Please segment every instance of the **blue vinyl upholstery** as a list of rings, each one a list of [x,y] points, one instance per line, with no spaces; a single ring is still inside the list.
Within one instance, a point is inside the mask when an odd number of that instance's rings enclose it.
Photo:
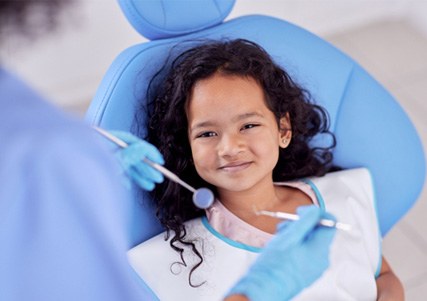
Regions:
[[[160,69],[173,47],[187,41],[205,39],[223,39],[242,38],[254,41],[266,49],[278,63],[282,65],[299,83],[310,91],[314,99],[328,110],[331,120],[331,129],[336,135],[338,144],[334,153],[334,162],[343,168],[366,167],[371,171],[377,196],[377,202],[381,231],[384,236],[390,229],[411,207],[417,199],[424,184],[425,174],[425,157],[419,137],[413,125],[404,111],[393,97],[355,61],[327,42],[313,34],[286,21],[267,16],[252,15],[221,22],[233,5],[234,1],[205,1],[225,8],[217,10],[223,13],[212,14],[213,21],[206,17],[206,24],[200,24],[200,16],[192,11],[190,5],[177,12],[181,18],[186,20],[186,25],[178,24],[178,30],[174,32],[172,28],[146,24],[146,20],[142,22],[140,12],[134,14],[129,11],[137,1],[121,0],[120,3],[126,15],[139,32],[145,33],[144,29],[137,28],[146,25],[146,35],[154,40],[133,46],[123,51],[112,64],[107,72],[87,113],[87,118],[90,123],[109,129],[131,130],[137,102],[145,101],[145,92],[152,75]],[[161,230],[154,217],[147,194],[143,205],[135,201],[135,210],[130,215],[131,224],[129,233],[131,246],[140,242]],[[192,18],[196,19],[195,29],[191,30],[189,22]],[[163,25],[168,16],[163,9],[164,16],[158,18]],[[312,143],[322,144],[322,136]],[[176,14],[171,23],[177,23]],[[206,11],[213,6],[205,5]]]

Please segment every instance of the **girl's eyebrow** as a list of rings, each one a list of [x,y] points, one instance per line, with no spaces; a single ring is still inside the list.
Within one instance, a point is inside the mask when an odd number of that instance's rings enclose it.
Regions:
[[[247,113],[241,114],[236,116],[232,118],[232,122],[240,121],[246,119],[254,117],[257,117],[264,118],[264,115],[261,114],[257,112],[249,112]],[[197,123],[190,128],[190,132],[201,128],[213,126],[217,123],[216,122],[207,120],[209,121],[205,121],[198,123]]]
[[[190,132],[191,132],[200,128],[209,127],[209,126],[213,126],[215,123],[211,121],[206,121],[198,123],[197,123],[193,126],[190,128]]]
[[[265,118],[263,117],[265,116],[258,112],[249,112],[237,116],[233,118],[232,117],[232,121],[240,121],[249,118],[256,117]]]

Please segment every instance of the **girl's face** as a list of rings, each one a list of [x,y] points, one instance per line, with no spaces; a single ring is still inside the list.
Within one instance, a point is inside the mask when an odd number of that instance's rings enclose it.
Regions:
[[[279,121],[283,130],[279,129],[275,116],[266,106],[263,90],[259,84],[252,78],[227,75],[217,73],[210,77],[199,81],[194,86],[187,107],[188,133],[194,165],[199,175],[207,182],[217,187],[219,193],[230,191],[248,191],[266,184],[272,186],[272,172],[278,160],[279,152],[279,147],[286,147],[289,143],[291,132],[285,129],[290,129],[289,118],[283,118]],[[285,143],[283,138],[289,138]]]

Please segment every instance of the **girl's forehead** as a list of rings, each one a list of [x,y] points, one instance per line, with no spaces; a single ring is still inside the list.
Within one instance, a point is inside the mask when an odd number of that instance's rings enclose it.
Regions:
[[[220,73],[216,73],[211,77],[197,81],[193,87],[187,105],[190,109],[199,106],[211,107],[211,109],[237,106],[238,107],[247,107],[260,105],[265,107],[265,95],[262,88],[254,78],[234,75],[225,75]]]
[[[198,82],[194,89],[187,106],[187,116],[190,128],[197,128],[201,125],[226,124],[238,122],[248,119],[260,118],[275,119],[274,114],[267,106],[264,92],[259,84],[253,78],[224,75],[218,75]]]

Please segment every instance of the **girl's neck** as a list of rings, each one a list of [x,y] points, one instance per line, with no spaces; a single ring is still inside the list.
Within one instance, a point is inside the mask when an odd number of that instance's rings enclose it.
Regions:
[[[272,183],[262,185],[264,186],[242,191],[218,191],[219,195],[219,199],[225,207],[236,215],[242,218],[243,217],[254,214],[254,210],[259,209],[271,209],[280,206],[284,197],[282,189],[276,186]]]
[[[275,186],[272,182],[271,185],[266,185],[253,190],[234,192],[236,191],[218,191],[219,195],[219,199],[224,206],[236,216],[255,227],[269,233],[274,233],[280,220],[266,216],[259,216],[254,212],[257,210],[282,211],[284,212],[295,213],[298,206],[312,204],[312,201],[308,195],[298,189],[285,186]]]

